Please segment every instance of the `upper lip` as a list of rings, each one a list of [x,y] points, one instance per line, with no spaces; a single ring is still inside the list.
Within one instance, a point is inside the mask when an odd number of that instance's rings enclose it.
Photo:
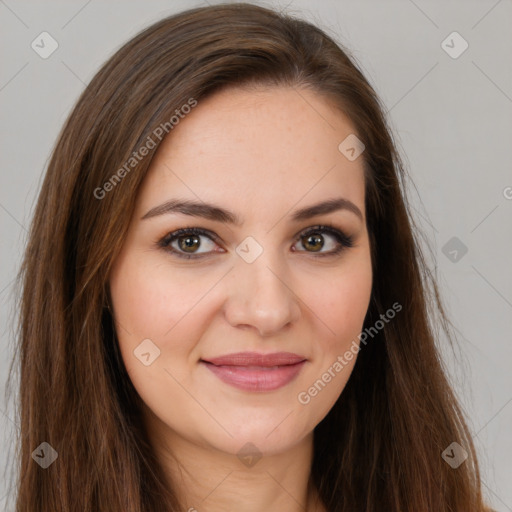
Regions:
[[[254,352],[240,352],[201,360],[218,366],[255,366],[266,367],[290,365],[296,364],[306,360],[306,358],[298,354],[287,352],[281,352],[266,354],[262,354]]]

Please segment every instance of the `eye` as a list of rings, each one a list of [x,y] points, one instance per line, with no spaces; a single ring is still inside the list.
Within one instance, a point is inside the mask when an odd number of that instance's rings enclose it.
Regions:
[[[318,253],[314,256],[329,256],[338,254],[347,248],[353,247],[354,243],[353,238],[347,235],[333,226],[318,225],[308,229],[300,234],[297,242],[300,242],[307,252]],[[321,251],[327,246],[328,251]],[[297,249],[292,250],[297,251]],[[327,243],[326,241],[327,234]]]
[[[167,235],[158,242],[158,246],[169,252],[174,254],[179,257],[188,259],[199,258],[215,252],[224,252],[224,250],[215,250],[216,242],[220,240],[213,232],[199,228],[182,228]],[[347,235],[333,226],[319,225],[310,228],[300,233],[292,247],[292,252],[309,252],[316,256],[322,257],[335,255],[347,248],[353,247],[353,238]],[[307,251],[300,251],[294,247],[299,241]],[[321,250],[326,248],[329,250]]]
[[[212,250],[216,245],[214,241],[217,237],[209,231],[197,228],[183,228],[170,233],[157,243],[158,245],[168,251],[175,254],[179,257],[186,258],[199,258],[208,253],[215,252]],[[205,244],[202,240],[203,236],[207,241]],[[204,248],[204,251],[198,251]]]

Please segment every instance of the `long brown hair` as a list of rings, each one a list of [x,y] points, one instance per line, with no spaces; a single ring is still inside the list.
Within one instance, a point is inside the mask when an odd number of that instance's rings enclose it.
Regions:
[[[64,125],[50,159],[33,218],[20,275],[18,366],[20,374],[17,512],[110,511],[148,512],[181,510],[174,489],[168,486],[140,419],[141,402],[122,363],[116,337],[117,326],[109,309],[108,279],[111,266],[123,243],[140,185],[160,142],[154,131],[163,126],[170,132],[169,120],[183,105],[198,102],[221,88],[255,84],[310,88],[347,114],[364,143],[367,226],[370,237],[374,280],[370,305],[364,322],[367,329],[396,301],[404,308],[361,349],[351,376],[337,403],[315,430],[311,480],[329,512],[433,512],[479,512],[484,511],[476,453],[462,413],[446,377],[436,344],[441,328],[450,340],[454,336],[418,241],[420,230],[414,223],[406,197],[407,178],[378,97],[347,51],[320,29],[294,17],[250,4],[226,4],[189,10],[157,22],[129,41],[108,60],[87,86]],[[58,459],[45,470],[33,461],[32,452],[45,441],[58,452]],[[453,442],[459,443],[470,456],[455,470],[440,455]],[[125,167],[145,143],[148,155]]]

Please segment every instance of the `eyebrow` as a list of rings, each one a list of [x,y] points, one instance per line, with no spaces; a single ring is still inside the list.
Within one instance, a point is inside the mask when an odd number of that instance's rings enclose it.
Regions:
[[[211,220],[240,226],[242,222],[239,216],[219,206],[202,202],[196,202],[189,200],[184,200],[172,199],[151,209],[140,219],[142,220],[151,218],[165,214],[180,213],[186,215],[205,218]],[[344,198],[335,198],[318,203],[295,211],[290,220],[297,222],[308,219],[315,216],[326,214],[341,210],[349,211],[355,214],[360,220],[364,220],[361,210],[352,202]]]

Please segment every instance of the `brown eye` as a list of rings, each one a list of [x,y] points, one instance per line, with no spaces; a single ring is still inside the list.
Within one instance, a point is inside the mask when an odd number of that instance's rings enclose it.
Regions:
[[[219,240],[213,233],[199,228],[182,228],[169,234],[157,243],[158,245],[168,252],[172,253],[179,257],[188,258],[196,258],[203,257],[216,251],[216,244],[214,240]]]
[[[323,236],[316,234],[312,234],[310,235],[306,235],[302,237],[302,243],[305,248],[314,252],[321,250],[324,245]]]
[[[199,248],[201,244],[200,239],[197,235],[186,235],[178,237],[178,245],[180,249],[186,252],[191,253],[195,252],[195,250]]]
[[[347,235],[335,227],[326,225],[319,225],[311,228],[301,234],[296,241],[296,244],[300,242],[304,250],[293,248],[294,253],[295,252],[319,253],[314,256],[322,257],[333,256],[338,254],[348,248],[353,247],[354,241],[352,237]]]

